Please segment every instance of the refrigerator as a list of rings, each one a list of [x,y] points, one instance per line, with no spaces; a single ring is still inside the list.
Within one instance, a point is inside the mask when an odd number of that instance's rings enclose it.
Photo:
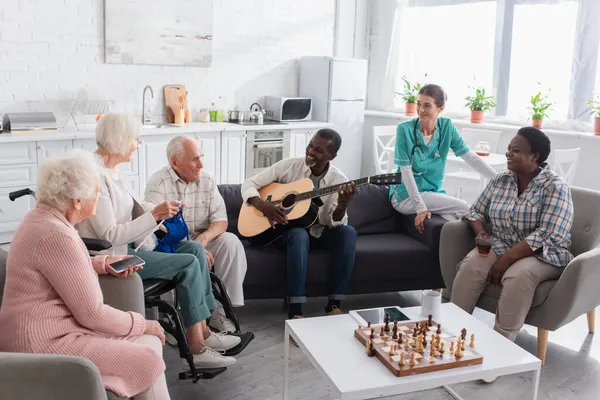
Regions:
[[[364,115],[367,86],[367,60],[329,57],[311,56],[300,58],[299,96],[312,98],[312,118],[317,121],[332,122],[333,128],[342,136],[342,145],[336,158],[331,162],[351,180],[361,178],[361,169]]]

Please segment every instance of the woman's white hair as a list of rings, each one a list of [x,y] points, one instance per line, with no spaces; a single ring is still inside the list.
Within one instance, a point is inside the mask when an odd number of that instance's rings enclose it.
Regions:
[[[177,158],[179,160],[183,158],[185,154],[185,148],[184,146],[187,140],[193,141],[194,140],[187,136],[176,136],[170,140],[167,146],[167,157],[170,163],[173,157]]]
[[[135,140],[139,138],[142,127],[140,122],[135,118],[125,114],[120,114],[115,113],[105,115],[98,121],[96,129],[96,141],[98,146],[112,154],[119,154],[123,155],[128,153]]]
[[[102,169],[99,158],[89,151],[76,149],[60,156],[51,157],[43,160],[39,168],[36,194],[38,202],[54,207],[63,213],[70,209],[73,200],[88,200],[97,195],[96,191],[100,182]]]

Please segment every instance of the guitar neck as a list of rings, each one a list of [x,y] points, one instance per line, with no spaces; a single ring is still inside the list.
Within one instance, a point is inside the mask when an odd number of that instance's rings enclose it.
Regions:
[[[296,201],[306,200],[331,194],[337,192],[340,187],[352,183],[349,181],[344,183],[315,190],[308,192],[301,193],[296,196]],[[370,177],[367,177],[355,180],[354,181],[357,187],[366,184],[370,182]]]

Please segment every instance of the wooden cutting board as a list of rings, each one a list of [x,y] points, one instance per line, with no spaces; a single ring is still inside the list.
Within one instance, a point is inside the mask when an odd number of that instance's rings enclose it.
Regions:
[[[185,96],[186,91],[185,86],[181,85],[165,85],[164,89],[165,111],[168,123],[175,123],[174,112],[179,106],[179,96]],[[187,109],[187,104],[183,107]]]

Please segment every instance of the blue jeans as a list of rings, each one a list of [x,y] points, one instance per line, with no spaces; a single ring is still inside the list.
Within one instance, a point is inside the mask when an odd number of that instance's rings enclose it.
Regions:
[[[330,250],[333,254],[330,265],[329,292],[329,300],[343,300],[347,292],[354,265],[357,234],[354,227],[347,225],[325,229],[320,238],[313,238],[306,229],[298,228],[286,230],[283,237],[283,242],[286,252],[286,268],[287,290],[291,303],[306,303],[306,274],[309,248],[312,244],[317,248]]]

